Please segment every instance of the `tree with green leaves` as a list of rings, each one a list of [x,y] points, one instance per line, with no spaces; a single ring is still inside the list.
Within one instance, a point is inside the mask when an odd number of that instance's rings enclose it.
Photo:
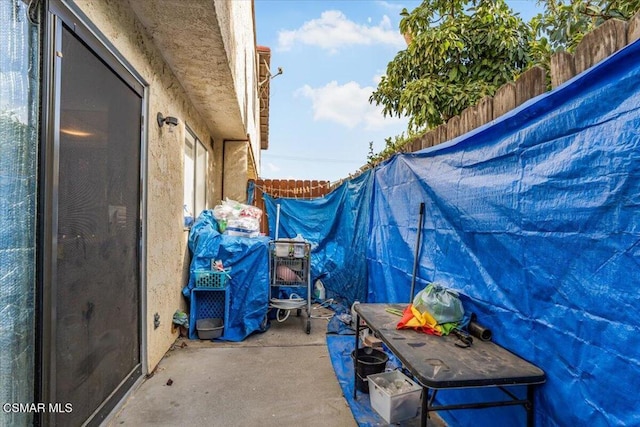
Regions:
[[[399,52],[388,65],[386,73],[370,98],[370,102],[382,106],[385,116],[409,116],[409,130],[414,131],[439,125],[484,97],[493,95],[500,86],[512,80],[530,65],[529,47],[533,37],[531,29],[508,6],[504,0],[426,0],[412,12],[403,9],[400,29],[408,41],[407,48]]]
[[[537,2],[544,5],[544,12],[537,15],[531,20],[530,25],[535,37],[531,45],[531,54],[534,61],[548,67],[549,61],[552,54],[558,51],[572,52],[586,34],[608,20],[614,18],[627,20],[640,10],[640,0],[614,1],[596,0],[546,0]]]
[[[459,114],[466,108],[475,104],[484,96],[493,96],[498,88],[535,64],[541,65],[548,69],[551,55],[560,50],[571,52],[586,33],[611,18],[630,19],[640,8],[640,0],[542,0],[537,3],[544,6],[544,12],[534,17],[530,23],[526,23],[510,9],[504,0],[424,0],[422,4],[412,11],[403,10],[400,30],[407,40],[408,46],[391,61],[377,88],[368,101],[382,106],[384,116],[408,117],[410,134],[432,128]],[[399,140],[392,144],[387,141],[386,152],[398,145]]]

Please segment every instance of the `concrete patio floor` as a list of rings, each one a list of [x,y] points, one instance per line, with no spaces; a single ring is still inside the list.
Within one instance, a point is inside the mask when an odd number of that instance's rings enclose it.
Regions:
[[[333,426],[346,427],[357,426],[332,367],[326,343],[327,318],[312,318],[311,334],[307,335],[305,313],[298,318],[293,311],[289,318],[281,324],[274,320],[267,332],[253,335],[238,343],[201,341],[179,338],[161,361],[155,371],[134,390],[115,415],[104,421],[103,426],[253,426]],[[331,316],[331,311],[321,308],[312,310],[312,316]],[[419,417],[402,425],[409,426],[418,425]]]
[[[110,426],[252,426],[357,426],[333,371],[326,344],[327,319],[312,318],[311,334],[306,335],[306,313],[301,316],[296,318],[294,311],[284,323],[273,320],[268,332],[252,335],[240,343],[201,341],[179,338],[161,361],[155,371],[129,397],[116,415],[103,424]],[[321,308],[312,310],[313,315],[331,315],[330,311]]]

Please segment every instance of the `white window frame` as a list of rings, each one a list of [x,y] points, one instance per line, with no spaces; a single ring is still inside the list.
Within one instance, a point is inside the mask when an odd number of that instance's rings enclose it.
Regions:
[[[207,206],[207,180],[208,158],[209,153],[205,146],[190,128],[186,127],[184,146],[184,215],[184,224],[185,228],[191,228],[187,216],[192,216],[194,221]]]

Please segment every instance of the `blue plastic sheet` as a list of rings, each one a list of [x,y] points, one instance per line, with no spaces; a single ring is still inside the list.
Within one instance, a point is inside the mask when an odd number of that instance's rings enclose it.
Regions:
[[[478,321],[493,330],[494,341],[544,369],[548,382],[536,389],[535,419],[538,425],[553,426],[596,425],[640,425],[636,392],[640,387],[640,301],[637,290],[640,284],[640,61],[640,42],[635,42],[562,86],[525,104],[498,120],[450,142],[415,153],[400,154],[320,200],[310,202],[281,200],[284,214],[280,231],[298,232],[319,242],[314,272],[341,271],[353,260],[366,256],[367,266],[358,267],[359,274],[367,274],[367,285],[352,293],[350,280],[331,281],[331,292],[361,296],[365,288],[368,302],[409,302],[420,202],[426,203],[415,291],[434,281],[460,291],[467,311],[477,313]],[[441,413],[449,425],[525,425],[525,412],[519,407]],[[438,403],[451,404],[466,400],[484,400],[504,397],[483,389],[439,392]],[[345,194],[350,185],[365,185],[367,189],[358,200]],[[355,205],[360,216],[349,218]],[[367,240],[367,251],[362,251],[361,241]],[[275,210],[271,206],[270,220],[275,220]]]
[[[468,297],[466,302],[481,322],[493,330],[495,341],[544,369],[549,381],[536,392],[536,420],[542,425],[640,425],[640,419],[635,392],[640,386],[639,298],[640,208],[640,44],[635,43],[567,84],[524,105],[500,121],[440,147],[394,157],[375,171],[371,237],[367,256],[369,261],[369,301],[405,302],[409,293],[419,202],[426,202],[417,290],[432,280],[457,289]],[[454,425],[491,425],[524,421],[522,409],[450,412],[445,418]]]
[[[354,382],[354,361],[352,355],[355,345],[355,331],[352,336],[327,334],[326,339],[329,356],[344,397],[349,405],[355,420],[359,427],[390,426],[376,411],[371,405],[369,394],[358,391],[356,391],[356,399],[353,398]],[[381,350],[385,352],[389,358],[385,366],[385,371],[400,370],[402,366],[401,362],[390,351],[385,345]],[[419,416],[393,425],[408,426],[417,425],[420,420]],[[410,375],[407,371],[403,373]]]
[[[231,278],[228,283],[230,287],[230,299],[228,321],[221,339],[229,341],[241,341],[253,332],[263,332],[268,309],[269,289],[268,244],[271,239],[264,237],[251,238],[225,235],[218,232],[216,221],[209,209],[201,213],[190,232],[188,245],[192,255],[192,260],[190,266],[190,280],[183,290],[183,295],[188,298],[195,285],[195,278],[193,272],[197,269],[209,269],[211,265],[211,260],[221,260],[226,268],[231,268],[230,274]]]
[[[328,350],[334,371],[345,398],[359,427],[389,426],[389,425],[371,406],[369,395],[360,391],[356,391],[356,399],[353,398],[354,382],[354,362],[352,357],[352,353],[355,347],[355,336],[337,335],[328,334],[326,338]]]
[[[281,205],[278,238],[294,238],[298,233],[311,243],[311,272],[312,280],[321,279],[326,291],[326,297],[340,300],[349,306],[355,301],[363,301],[366,297],[367,275],[367,264],[364,254],[367,248],[372,188],[372,173],[368,172],[356,178],[346,182],[324,197],[311,200],[303,200],[287,198],[274,198],[264,193],[266,211],[269,219],[270,236],[275,239],[277,204]]]

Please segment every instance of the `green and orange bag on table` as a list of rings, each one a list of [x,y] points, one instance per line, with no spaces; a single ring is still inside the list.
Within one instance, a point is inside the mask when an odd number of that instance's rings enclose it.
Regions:
[[[458,327],[464,316],[464,309],[457,292],[435,283],[431,283],[417,294],[413,300],[413,303],[408,305],[402,313],[402,317],[397,325],[397,329],[414,329],[432,335],[447,335],[454,329]]]

